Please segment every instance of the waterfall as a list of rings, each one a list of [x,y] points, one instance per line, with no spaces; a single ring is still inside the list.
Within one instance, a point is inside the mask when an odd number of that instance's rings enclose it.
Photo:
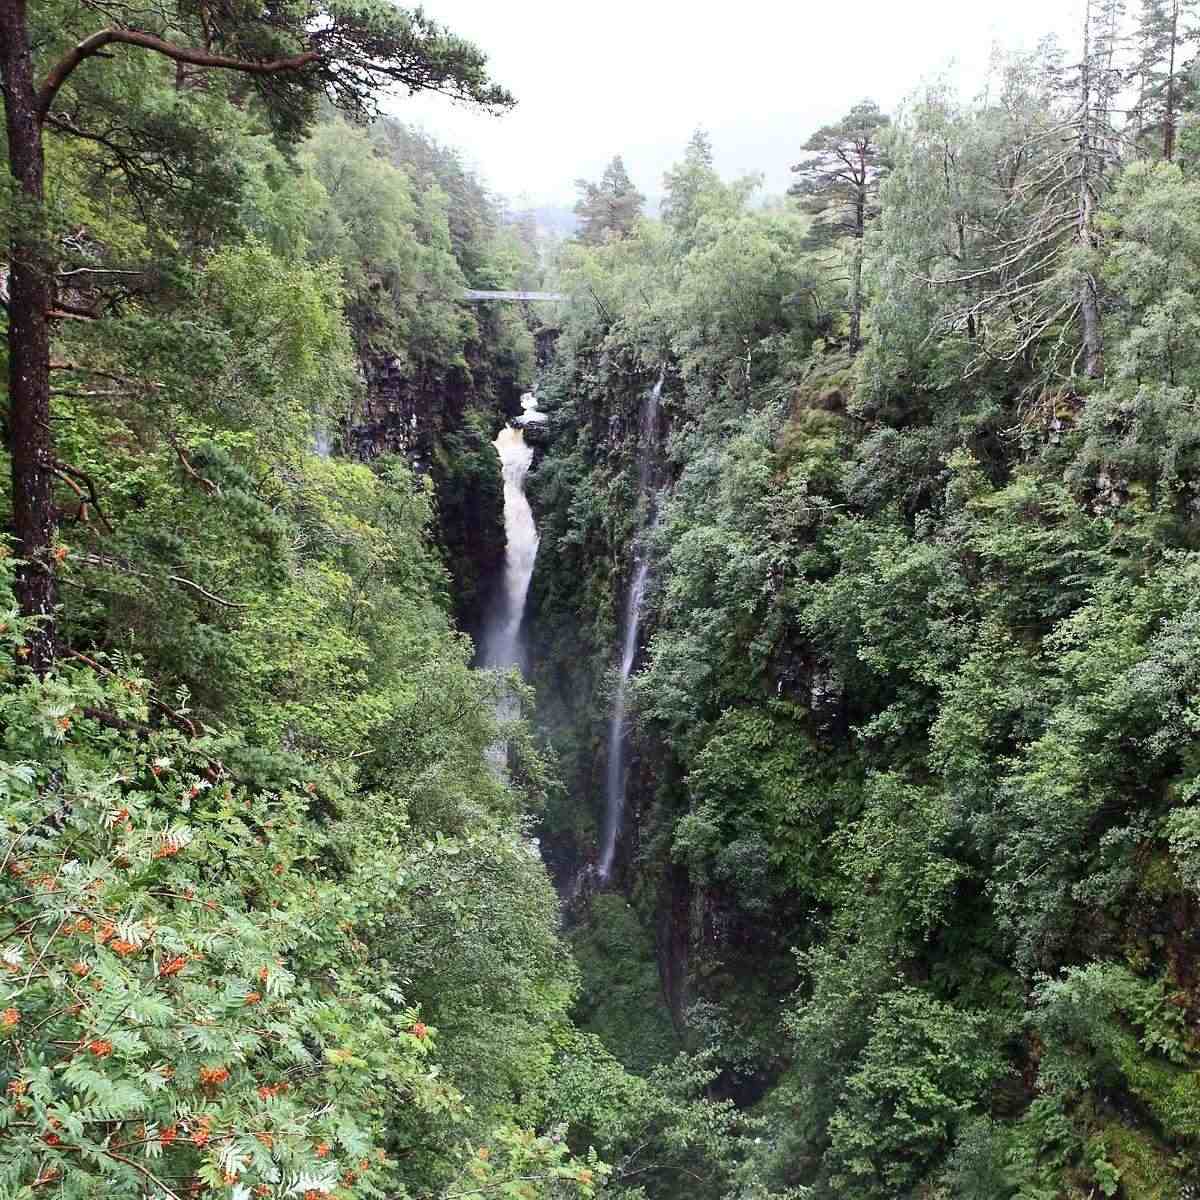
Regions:
[[[493,443],[501,460],[504,485],[504,520],[506,547],[503,583],[483,639],[482,661],[485,668],[500,669],[524,666],[524,657],[520,636],[525,605],[538,547],[538,537],[530,506],[524,492],[524,481],[533,457],[533,448],[526,443],[523,430],[512,426],[505,426]],[[537,410],[535,400],[532,409],[526,407],[526,413]]]
[[[648,551],[640,545],[635,552],[634,566],[623,612],[624,628],[620,666],[608,735],[604,828],[598,873],[601,883],[606,883],[610,877],[625,804],[626,789],[627,741],[625,725],[627,713],[627,687],[637,654],[642,605],[649,572]],[[643,401],[639,420],[638,471],[639,500],[644,497],[647,503],[647,518],[643,528],[653,528],[657,515],[653,488],[658,437],[659,405],[665,375],[661,372],[658,380]]]

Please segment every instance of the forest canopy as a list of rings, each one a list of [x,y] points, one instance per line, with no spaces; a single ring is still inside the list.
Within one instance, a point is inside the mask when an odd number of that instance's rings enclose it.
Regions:
[[[719,173],[713,135],[697,128],[661,181],[636,179],[630,147],[609,147],[599,179],[580,179],[570,237],[508,207],[455,150],[403,120],[403,93],[426,91],[502,113],[522,81],[493,79],[484,52],[424,12],[377,2],[253,5],[0,0],[0,66],[6,121],[0,264],[4,365],[0,648],[0,1195],[21,1199],[515,1200],[1177,1200],[1200,1188],[1200,762],[1194,749],[1200,706],[1200,212],[1199,13],[1189,0],[1090,0],[1076,42],[998,54],[975,97],[933,79],[893,110],[850,96],[842,117],[795,131],[786,196]],[[506,494],[522,486],[537,524],[519,671],[482,670],[477,648],[506,593]],[[528,452],[526,476],[504,475],[492,440],[509,424]],[[559,295],[560,301],[467,303],[467,291]]]

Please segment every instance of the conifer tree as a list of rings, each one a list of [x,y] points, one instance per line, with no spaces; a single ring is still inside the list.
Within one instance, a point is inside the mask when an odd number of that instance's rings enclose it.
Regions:
[[[575,185],[581,196],[573,209],[580,220],[579,239],[587,244],[600,244],[611,238],[622,238],[631,235],[642,210],[645,198],[633,185],[621,156],[617,154],[607,166],[599,184],[582,179],[577,180]]]
[[[841,120],[817,130],[804,145],[805,156],[791,168],[799,176],[788,193],[801,198],[804,207],[818,218],[814,226],[814,240],[825,243],[847,237],[853,240],[848,307],[850,316],[849,349],[855,354],[861,345],[863,242],[868,225],[878,214],[878,187],[886,168],[880,136],[891,120],[872,100],[865,100],[852,108]]]
[[[705,189],[719,181],[713,166],[713,151],[710,137],[704,129],[698,127],[687,144],[683,161],[669,169],[663,176],[664,197],[660,210],[661,219],[678,233],[682,233],[694,225],[698,216],[697,207],[699,199]]]
[[[1195,0],[1143,0],[1137,30],[1138,57],[1136,64],[1138,83],[1138,101],[1135,115],[1139,137],[1153,141],[1165,162],[1174,160],[1180,114],[1193,87],[1186,69],[1188,43],[1194,40]]]

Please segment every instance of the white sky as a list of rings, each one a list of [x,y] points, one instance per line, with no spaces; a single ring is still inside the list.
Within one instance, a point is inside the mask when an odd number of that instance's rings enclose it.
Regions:
[[[520,203],[574,203],[576,177],[598,178],[612,154],[621,153],[638,188],[650,196],[660,195],[662,171],[679,159],[693,129],[702,124],[712,134],[718,169],[727,177],[753,170],[766,174],[768,191],[784,191],[797,150],[809,133],[868,96],[890,110],[927,77],[950,68],[968,93],[974,93],[993,43],[1028,45],[1053,30],[1074,50],[1083,0],[745,0],[722,5],[697,0],[425,0],[425,11],[456,32],[475,41],[488,53],[494,76],[518,97],[518,109],[499,119],[464,110],[437,96],[397,97],[387,109],[460,149],[493,189]]]

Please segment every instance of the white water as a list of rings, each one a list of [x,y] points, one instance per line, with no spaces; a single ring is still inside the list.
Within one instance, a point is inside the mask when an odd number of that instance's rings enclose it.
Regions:
[[[517,423],[522,426],[534,423],[540,424],[548,421],[548,415],[539,410],[536,396],[531,391],[523,394],[520,401],[523,410],[522,415],[517,418]]]
[[[520,639],[522,620],[538,547],[538,537],[530,506],[524,492],[524,482],[533,457],[533,448],[526,444],[523,430],[506,425],[493,442],[501,460],[504,485],[504,520],[506,539],[505,565],[502,588],[483,640],[483,665],[490,670],[524,666],[524,654]]]
[[[620,668],[610,721],[607,752],[605,814],[598,874],[601,884],[609,881],[624,812],[626,795],[627,738],[625,726],[627,714],[627,686],[637,653],[642,608],[649,571],[648,552],[643,548],[635,553],[634,568],[624,606],[624,630]],[[659,403],[664,382],[662,374],[643,402],[639,423],[639,498],[645,497],[649,507],[646,525],[652,528],[657,516],[652,488],[658,436]]]

